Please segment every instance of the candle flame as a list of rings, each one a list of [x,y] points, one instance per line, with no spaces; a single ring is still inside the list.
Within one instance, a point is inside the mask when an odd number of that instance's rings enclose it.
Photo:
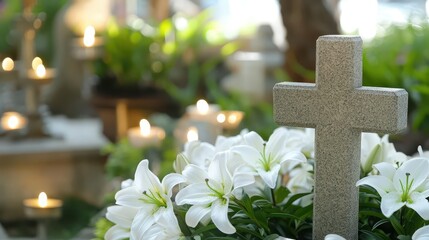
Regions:
[[[225,114],[221,113],[217,115],[217,119],[218,123],[224,123],[226,119],[226,118]]]
[[[4,71],[9,71],[13,70],[14,66],[14,62],[11,58],[7,57],[2,61],[2,67]]]
[[[42,78],[46,76],[46,70],[43,64],[39,64],[36,69],[36,73],[37,77]]]
[[[10,116],[7,120],[7,125],[9,128],[10,129],[17,129],[19,126],[20,121],[18,117],[14,115]]]
[[[191,127],[188,129],[187,136],[187,141],[189,142],[193,141],[197,141],[199,139],[198,132],[197,128],[193,127]]]
[[[85,29],[84,34],[83,43],[85,47],[92,47],[94,45],[95,41],[95,28],[92,26],[87,26]]]
[[[228,122],[232,124],[234,124],[237,120],[237,116],[233,114],[228,117]]]
[[[140,132],[142,136],[148,137],[150,134],[151,130],[151,126],[147,119],[141,119],[140,122]]]
[[[34,70],[36,71],[39,65],[43,64],[43,62],[41,58],[39,57],[35,57],[32,61],[32,66],[33,70]]]
[[[38,202],[39,206],[43,208],[47,207],[48,203],[48,198],[46,193],[45,192],[41,192],[38,197]]]
[[[197,108],[197,111],[201,114],[207,114],[209,110],[209,106],[207,102],[203,99],[199,99],[201,100],[198,100],[196,104]]]

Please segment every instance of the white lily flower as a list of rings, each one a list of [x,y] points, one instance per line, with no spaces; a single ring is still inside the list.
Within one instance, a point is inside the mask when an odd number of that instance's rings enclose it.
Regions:
[[[333,234],[329,234],[325,236],[324,240],[346,240],[346,239],[340,236],[341,235]]]
[[[414,210],[425,220],[429,220],[429,203],[426,199],[429,195],[429,159],[423,158],[416,158],[404,162],[397,170],[392,164],[383,162],[375,165],[374,167],[380,172],[380,175],[368,176],[358,181],[356,186],[367,185],[372,187],[379,193],[382,198],[381,203],[381,208],[382,212],[386,217],[390,217],[395,212],[404,206],[406,206]]]
[[[417,230],[416,231],[412,236],[412,240],[429,240],[429,226],[426,226],[422,227]]]
[[[283,127],[279,127],[273,132],[279,131],[283,131],[283,134],[287,135],[285,138],[285,143],[284,143],[286,148],[291,151],[295,150],[300,151],[308,158],[314,158],[314,152],[315,134],[315,130],[311,128],[298,128],[290,129]]]
[[[249,132],[247,129],[243,129],[240,133],[239,135],[233,136],[232,137],[218,136],[216,140],[215,145],[216,152],[220,152],[229,150],[230,148],[234,146],[243,144],[244,140],[244,135],[248,133]]]
[[[173,211],[169,211],[168,213],[163,215],[151,226],[146,231],[141,233],[137,236],[135,236],[135,239],[154,240],[174,240],[184,238],[180,228],[176,217]]]
[[[132,234],[136,232],[140,233],[145,231],[164,214],[168,214],[169,211],[172,211],[173,207],[171,200],[172,190],[174,186],[187,180],[182,175],[174,173],[166,175],[161,183],[156,175],[149,170],[149,162],[145,159],[140,162],[136,171],[134,185],[119,191],[116,195],[116,204],[124,206],[139,208],[139,211],[134,219],[131,229]]]
[[[407,160],[407,156],[401,152],[397,152],[393,144],[389,142],[388,137],[390,136],[384,135],[381,139],[377,133],[362,133],[361,144],[361,168],[365,174],[371,173],[373,170],[372,166],[378,163],[385,162],[393,164],[400,164]]]
[[[313,170],[313,165],[306,163],[302,163],[297,167],[291,170],[288,175],[289,178],[285,186],[294,194],[305,193],[312,193],[314,186],[314,177],[312,172]],[[313,202],[313,198],[314,194],[310,194],[301,198],[294,203],[304,207],[309,205]]]
[[[227,163],[232,154],[231,152],[221,152],[216,154],[207,171],[200,167],[192,164],[187,166],[182,174],[187,178],[189,185],[178,192],[176,196],[176,203],[179,205],[188,204],[192,205],[186,214],[185,218],[187,226],[194,227],[200,222],[207,225],[207,220],[211,219],[218,229],[224,233],[229,234],[235,233],[236,229],[230,222],[228,218],[229,201],[233,194],[234,190],[252,184],[254,181],[253,176],[248,175],[247,179],[244,174],[235,180],[228,170]]]
[[[129,207],[121,206],[112,206],[107,208],[106,218],[112,222],[116,224],[110,228],[105,234],[105,240],[120,240],[130,238],[130,230],[133,220],[138,212],[138,208]]]
[[[181,173],[188,164],[193,164],[205,168],[207,168],[213,158],[215,154],[215,147],[209,143],[197,141],[186,142],[183,152],[178,155],[174,164],[174,168],[177,173]]]
[[[239,155],[244,162],[250,167],[255,175],[259,175],[270,188],[275,188],[281,167],[292,161],[296,164],[307,160],[305,156],[299,151],[287,151],[284,145],[287,136],[282,129],[274,132],[266,143],[256,132],[250,132],[244,136],[245,141],[245,145],[235,146],[230,150]]]

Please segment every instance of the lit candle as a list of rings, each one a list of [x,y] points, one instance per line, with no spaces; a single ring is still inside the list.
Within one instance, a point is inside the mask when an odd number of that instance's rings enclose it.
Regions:
[[[4,131],[9,131],[21,129],[26,125],[26,118],[19,113],[17,112],[5,112],[2,117],[1,120],[1,125]]]
[[[196,105],[192,105],[187,107],[187,115],[188,113],[190,119],[193,120],[199,120],[203,121],[216,122],[216,116],[220,109],[218,105],[214,104],[209,104],[203,99],[201,99],[197,101]]]
[[[223,111],[217,115],[217,122],[221,124],[224,129],[231,130],[236,129],[243,119],[244,113],[240,111]]]
[[[83,43],[85,47],[93,47],[95,43],[95,30],[93,26],[87,26],[84,32]]]
[[[198,129],[195,127],[191,127],[188,129],[187,136],[187,141],[190,142],[194,141],[198,141],[199,138],[198,133]]]
[[[14,62],[11,58],[7,57],[2,61],[2,69],[5,71],[12,71],[14,68]]]
[[[45,67],[42,60],[38,57],[35,57],[32,61],[32,69],[28,70],[28,75],[29,79],[34,81],[36,83],[40,84],[44,84],[48,83],[53,79],[55,75],[55,71],[54,69],[46,68]]]
[[[46,70],[43,64],[39,64],[36,69],[36,76],[39,78],[44,78],[46,75]]]
[[[148,147],[152,146],[159,147],[161,143],[161,142],[165,137],[165,132],[162,128],[151,126],[149,122],[145,119],[141,119],[139,125],[139,127],[132,128],[128,130],[128,138],[131,144],[136,147]]]
[[[32,67],[34,71],[37,71],[37,69],[39,65],[43,65],[43,62],[41,58],[39,57],[35,57],[32,61]]]
[[[45,218],[59,218],[61,215],[61,210],[63,203],[61,200],[48,198],[46,193],[45,192],[41,192],[38,197],[38,198],[29,199],[25,199],[23,202],[25,209],[25,214],[30,218],[38,218],[36,219]]]

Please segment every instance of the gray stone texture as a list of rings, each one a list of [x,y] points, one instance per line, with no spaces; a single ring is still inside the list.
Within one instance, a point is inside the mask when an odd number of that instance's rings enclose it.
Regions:
[[[360,154],[361,132],[396,133],[405,129],[407,124],[408,93],[402,89],[362,87],[362,39],[358,36],[342,36],[330,35],[320,37],[317,41],[316,76],[316,84],[306,83],[279,83],[274,88],[274,117],[277,124],[299,127],[310,127],[316,129],[315,157],[316,161],[315,172],[315,189],[313,221],[313,239],[324,239],[325,235],[332,233],[338,234],[348,239],[358,239],[358,189],[355,185],[359,178],[360,168],[359,164]]]

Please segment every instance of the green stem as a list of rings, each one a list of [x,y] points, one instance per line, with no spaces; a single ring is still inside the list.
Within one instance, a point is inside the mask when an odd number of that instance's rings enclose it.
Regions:
[[[276,203],[274,189],[270,189],[271,193],[272,202],[274,207],[276,207]]]

